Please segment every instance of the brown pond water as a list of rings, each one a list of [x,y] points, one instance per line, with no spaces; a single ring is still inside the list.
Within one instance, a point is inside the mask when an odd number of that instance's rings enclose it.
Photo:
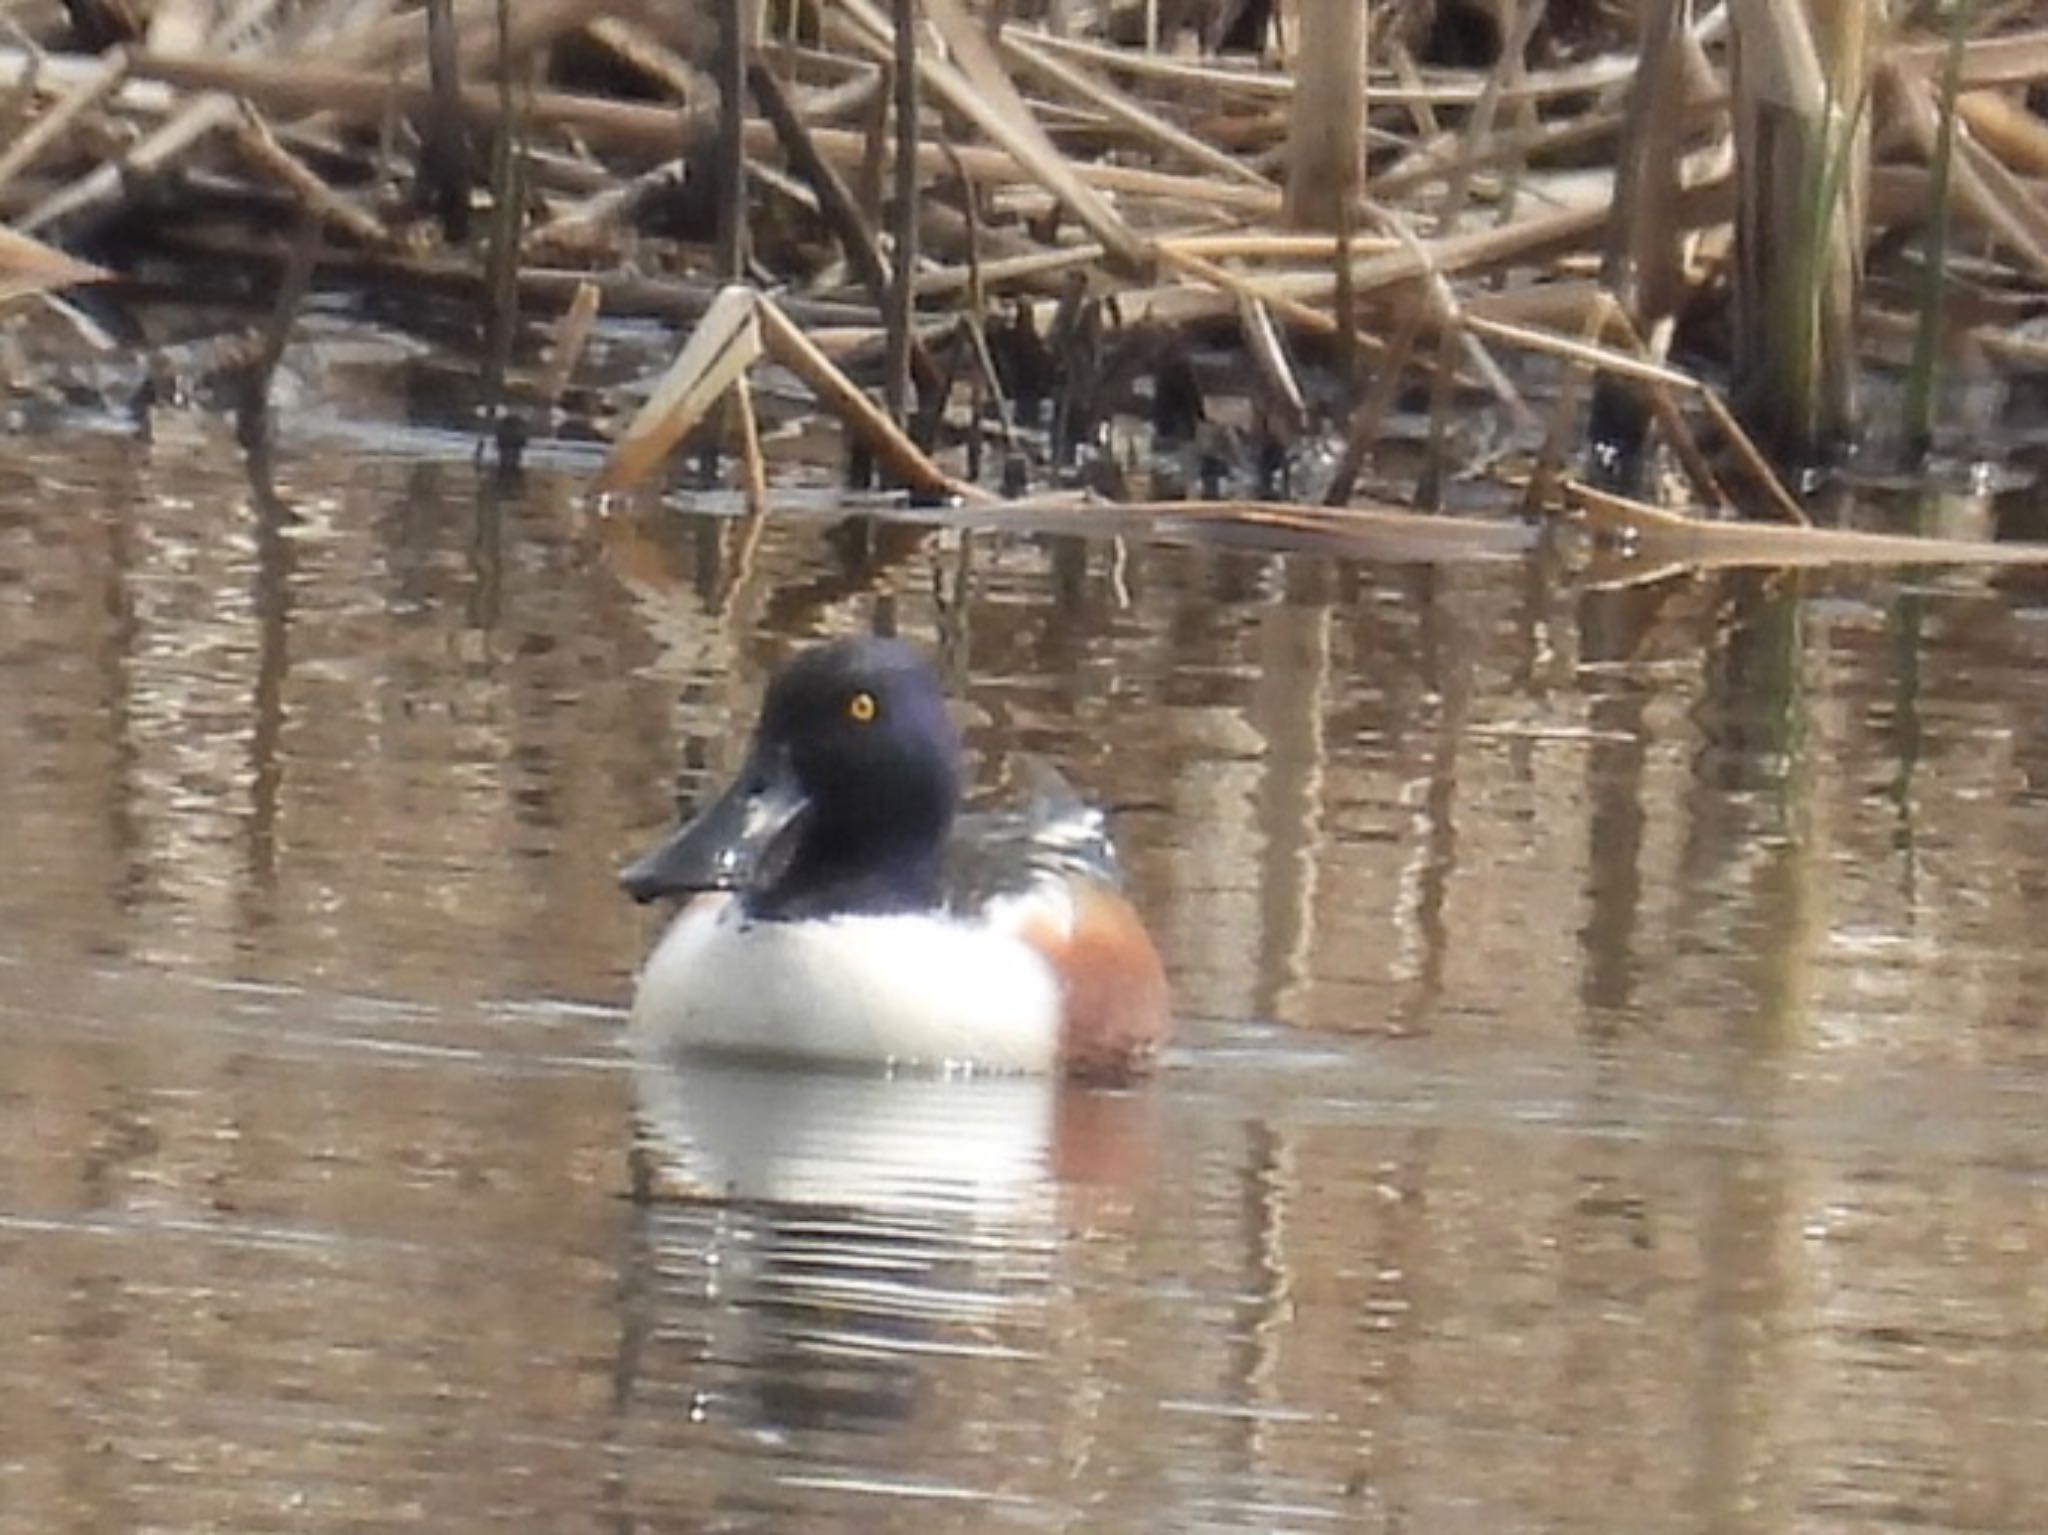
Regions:
[[[226,426],[202,420],[149,444],[89,433],[0,452],[0,1380],[0,1530],[743,1530],[2028,1531],[2048,1529],[2048,957],[2048,591],[2021,578],[1745,575],[1590,593],[1531,563],[1406,568],[1214,548],[929,534],[856,571],[817,519],[778,525],[740,562],[722,517],[590,518],[573,474],[484,489],[466,463],[298,445],[253,495]],[[613,868],[734,753],[765,673],[798,637],[881,621],[935,647],[964,703],[983,784],[1020,748],[1050,755],[1110,804],[1182,1000],[1183,1030],[1161,1080],[1134,1096],[1058,1094],[1045,1085],[635,1073],[620,1045],[620,1006],[654,925],[613,890]]]

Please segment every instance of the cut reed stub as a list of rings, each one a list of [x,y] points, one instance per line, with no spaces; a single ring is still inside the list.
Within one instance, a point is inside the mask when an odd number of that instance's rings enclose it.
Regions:
[[[1732,76],[1739,179],[1735,276],[1737,411],[1780,465],[1809,463],[1850,438],[1855,430],[1856,314],[1866,240],[1869,48],[1860,6],[1823,6],[1812,0],[1735,0],[1730,9],[1735,41]]]
[[[1362,187],[1365,88],[1366,6],[1359,0],[1300,0],[1300,44],[1296,64],[1294,100],[1289,120],[1286,213],[1291,224],[1334,230],[1342,224],[1346,207],[1356,199]]]

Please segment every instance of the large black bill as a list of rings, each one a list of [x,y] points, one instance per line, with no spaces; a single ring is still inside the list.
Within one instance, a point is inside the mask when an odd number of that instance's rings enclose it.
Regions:
[[[766,761],[758,753],[715,801],[661,843],[621,871],[618,882],[637,903],[710,890],[744,890],[757,884],[764,869],[775,866],[809,803],[780,754]]]

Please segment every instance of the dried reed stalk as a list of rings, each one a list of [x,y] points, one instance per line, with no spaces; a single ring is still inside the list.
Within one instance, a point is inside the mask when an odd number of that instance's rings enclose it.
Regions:
[[[749,54],[748,0],[720,0],[718,66],[719,112],[715,160],[717,204],[716,265],[718,278],[725,283],[739,282],[745,274],[747,252],[745,126],[746,67]]]
[[[1779,461],[1807,463],[1854,434],[1857,359],[1854,319],[1861,278],[1867,174],[1868,47],[1861,0],[1730,0],[1735,36],[1735,118],[1741,176],[1736,229],[1736,336],[1739,413]]]
[[[953,55],[951,63],[928,53],[920,54],[920,72],[926,84],[951,108],[969,119],[1067,207],[1124,269],[1140,273],[1151,265],[1145,244],[1053,145],[1001,67],[978,24],[967,15],[957,0],[925,0],[926,13]],[[855,22],[855,35],[870,47],[888,51],[892,34],[868,0],[839,0],[844,13]]]
[[[919,0],[893,0],[893,52],[891,61],[895,147],[891,277],[884,314],[887,337],[884,383],[885,405],[892,418],[900,423],[907,419],[914,330],[918,241],[918,150],[921,144],[918,45]]]
[[[627,489],[643,481],[761,355],[763,348],[757,296],[750,288],[731,286],[721,291],[651,394],[615,442],[594,487],[601,494]]]
[[[1296,63],[1296,86],[1289,120],[1286,195],[1286,216],[1294,225],[1336,229],[1362,188],[1365,91],[1366,7],[1357,0],[1299,0],[1301,38]]]
[[[1517,422],[1539,424],[1521,392],[1538,353],[1566,371],[1532,486],[1549,481],[1581,378],[1610,380],[1643,402],[1703,502],[1752,479],[1781,514],[1797,510],[1752,437],[1778,456],[1800,456],[1853,426],[1857,275],[1866,245],[1921,218],[1927,173],[1894,162],[1869,196],[1862,164],[1871,127],[1931,158],[1943,115],[1931,84],[1941,56],[1915,39],[1875,47],[1871,0],[1641,0],[1642,46],[1526,68],[1525,45],[1547,27],[1544,0],[1498,0],[1505,49],[1490,69],[1420,71],[1391,37],[1373,99],[1397,109],[1364,119],[1364,8],[1353,0],[1297,0],[1282,9],[1296,70],[1136,51],[1006,20],[984,0],[846,0],[817,8],[818,37],[761,55],[748,33],[758,0],[723,0],[722,112],[702,105],[710,7],[644,11],[598,0],[434,0],[424,11],[389,0],[248,0],[209,37],[196,34],[197,0],[163,0],[152,45],[131,58],[0,52],[18,135],[0,150],[0,194],[25,226],[67,230],[128,205],[135,181],[193,170],[209,196],[275,212],[279,189],[343,237],[321,275],[477,290],[477,249],[422,250],[403,218],[358,192],[346,122],[384,134],[379,177],[417,172],[418,150],[394,129],[531,141],[500,164],[490,253],[494,305],[573,302],[565,338],[599,295],[608,310],[704,321],[620,442],[605,484],[646,477],[679,435],[723,400],[751,503],[765,505],[765,467],[741,385],[760,354],[793,368],[899,481],[928,496],[976,497],[918,446],[943,429],[977,438],[989,398],[1017,446],[983,319],[1017,305],[1044,337],[1063,314],[1091,339],[1057,360],[1077,401],[1174,332],[1195,346],[1232,345],[1258,412],[1294,431],[1326,431],[1317,402],[1349,388],[1351,344],[1392,353],[1350,419],[1336,491],[1348,496],[1422,337],[1434,337],[1433,433],[1445,444],[1456,391],[1484,383]],[[2048,274],[2048,130],[2015,89],[2048,80],[2048,30],[1969,38],[1956,55],[1955,213],[2006,290]],[[1682,301],[1731,265],[1753,349],[1742,352],[1746,433],[1700,381],[1657,361]],[[668,100],[524,89],[535,50],[575,30]],[[670,211],[706,163],[726,166],[718,263],[639,216]],[[163,249],[277,263],[278,239],[233,221],[165,223]],[[1774,366],[1810,402],[1803,416],[1749,391]],[[1747,177],[1741,206],[1715,164],[1739,138]],[[715,284],[742,271],[784,286],[776,303]],[[1732,449],[1711,466],[1692,436],[1704,412]],[[445,203],[467,205],[472,169],[448,153]],[[1390,148],[1368,205],[1359,195],[1365,144]],[[900,102],[892,157],[883,90],[887,79],[925,99]],[[893,239],[880,236],[888,164],[898,174]],[[1888,90],[1872,96],[1864,63],[1883,57]],[[253,41],[249,21],[276,15],[275,40]],[[640,261],[674,263],[681,277],[642,277]],[[1606,288],[1623,298],[1626,319],[1608,323]],[[810,209],[846,258],[832,261]],[[507,171],[531,171],[533,202]]]
[[[602,294],[593,282],[580,283],[570,303],[556,323],[537,391],[539,398],[551,409],[558,408],[563,393],[586,348],[602,303]]]
[[[40,116],[0,157],[0,192],[58,143],[80,118],[100,105],[125,82],[129,69],[129,55],[125,49],[115,48],[108,51],[91,71],[69,87],[55,106]]]
[[[104,269],[82,262],[43,242],[0,226],[0,308],[19,298],[45,293],[76,284],[104,281],[112,275]]]

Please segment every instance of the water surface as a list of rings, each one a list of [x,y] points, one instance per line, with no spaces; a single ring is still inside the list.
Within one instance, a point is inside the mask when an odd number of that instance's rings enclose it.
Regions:
[[[203,419],[146,444],[113,434],[13,441],[0,465],[0,805],[0,1379],[0,1529],[1202,1530],[2035,1531],[2048,1525],[2048,1049],[2039,1014],[2048,856],[2048,607],[2028,577],[1742,574],[1588,591],[1539,560],[1426,568],[1190,546],[884,530],[861,541],[805,516],[748,541],[724,511],[592,516],[571,473],[494,486],[463,463],[304,442],[253,487],[225,426]],[[979,786],[996,795],[1018,751],[1048,754],[1109,805],[1179,993],[1183,1027],[1160,1081],[1140,1093],[635,1068],[619,1038],[631,970],[655,929],[613,889],[613,868],[736,757],[765,676],[802,638],[879,626],[926,644],[961,701]]]

